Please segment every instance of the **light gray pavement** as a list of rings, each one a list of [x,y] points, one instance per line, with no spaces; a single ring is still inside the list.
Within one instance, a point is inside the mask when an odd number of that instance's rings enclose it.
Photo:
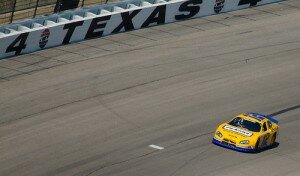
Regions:
[[[208,175],[255,176],[259,175],[270,176],[279,175],[300,176],[300,140],[299,136],[300,94],[300,0],[290,0],[279,3],[223,14],[128,32],[45,50],[0,61],[0,113],[0,176],[26,175],[125,176],[195,176]],[[275,148],[256,154],[244,154],[221,148],[211,144],[212,134],[218,124],[231,118],[239,112],[252,111],[275,115],[280,121],[279,145]],[[164,150],[158,150],[148,147],[152,144],[162,146]]]

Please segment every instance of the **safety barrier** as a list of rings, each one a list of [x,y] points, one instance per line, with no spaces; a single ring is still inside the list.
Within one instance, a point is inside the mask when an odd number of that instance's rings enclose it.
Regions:
[[[58,14],[31,19],[4,27],[0,27],[0,59],[16,55],[33,52],[42,49],[70,43],[83,40],[136,29],[193,18],[251,7],[251,6],[260,5],[281,1],[282,0],[130,0],[116,3],[94,6],[86,8],[82,8]]]

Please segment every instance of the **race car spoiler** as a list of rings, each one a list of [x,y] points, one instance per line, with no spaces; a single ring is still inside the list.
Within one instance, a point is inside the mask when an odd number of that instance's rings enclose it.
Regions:
[[[278,124],[280,122],[278,120],[270,116],[265,115],[257,113],[251,112],[249,113],[245,113],[246,116],[250,116],[260,120],[267,119],[274,123]]]

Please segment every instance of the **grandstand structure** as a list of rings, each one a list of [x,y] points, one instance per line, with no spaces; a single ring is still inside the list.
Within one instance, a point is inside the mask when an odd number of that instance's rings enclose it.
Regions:
[[[8,24],[13,22],[16,21],[24,19],[33,18],[37,16],[53,14],[56,5],[58,0],[1,0],[0,3],[0,26]],[[102,4],[107,3],[108,0],[79,0],[78,8],[79,7],[88,6],[98,4]]]

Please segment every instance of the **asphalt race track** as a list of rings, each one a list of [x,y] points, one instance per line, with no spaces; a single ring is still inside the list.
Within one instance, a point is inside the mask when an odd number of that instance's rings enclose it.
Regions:
[[[300,117],[300,0],[289,0],[282,2],[249,9],[128,32],[45,50],[0,61],[0,176],[50,176],[54,175],[69,176],[211,176],[217,175],[240,176],[300,176],[300,139],[299,135]],[[235,114],[251,111],[274,115],[280,122],[280,132],[277,145],[271,149],[255,154],[245,154],[225,149],[211,144],[212,133],[219,123],[231,119]],[[160,150],[148,146],[155,145],[165,148]]]

